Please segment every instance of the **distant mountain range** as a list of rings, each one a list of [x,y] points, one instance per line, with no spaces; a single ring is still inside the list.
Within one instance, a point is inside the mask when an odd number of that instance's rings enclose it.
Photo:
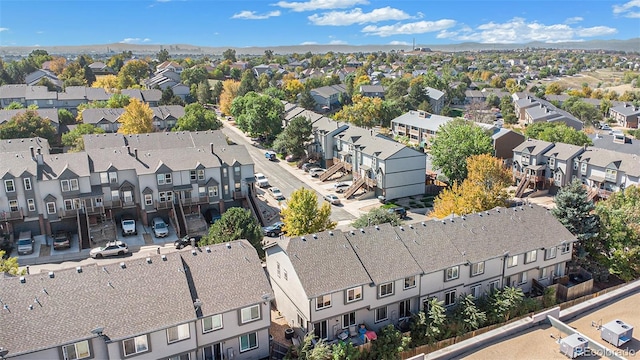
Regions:
[[[154,54],[163,49],[167,49],[171,55],[220,55],[226,50],[230,48],[235,50],[237,55],[263,55],[266,50],[272,50],[274,54],[311,53],[326,53],[330,51],[341,53],[392,51],[411,51],[413,46],[407,45],[300,45],[261,47],[207,47],[185,44],[158,45],[116,43],[112,44],[65,46],[42,46],[38,47],[28,46],[19,47],[13,46],[0,46],[0,56],[16,56],[29,54],[33,49],[43,49],[52,54],[101,54],[120,53],[124,51],[130,51],[136,54]],[[626,40],[595,40],[580,42],[570,42],[554,43],[532,42],[524,44],[496,44],[468,43],[437,45],[427,45],[417,44],[416,48],[427,48],[433,51],[455,52],[491,50],[512,50],[528,48],[537,48],[575,50],[597,50],[631,52],[640,52],[640,37]]]

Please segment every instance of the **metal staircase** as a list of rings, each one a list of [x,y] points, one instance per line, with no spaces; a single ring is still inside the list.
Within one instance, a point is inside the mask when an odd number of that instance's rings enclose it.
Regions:
[[[350,198],[353,194],[365,184],[365,179],[366,178],[362,177],[357,180],[348,188],[347,189],[344,194],[344,198],[346,199]]]
[[[523,174],[516,190],[515,197],[518,198],[522,197],[530,182],[530,178],[526,173],[524,174]]]
[[[337,172],[343,169],[344,169],[345,163],[341,161],[339,161],[327,169],[324,173],[319,176],[319,180],[321,181],[325,181]]]

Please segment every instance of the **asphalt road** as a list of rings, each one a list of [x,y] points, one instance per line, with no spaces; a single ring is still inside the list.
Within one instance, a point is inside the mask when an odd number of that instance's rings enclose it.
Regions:
[[[309,175],[298,169],[294,170],[300,173],[300,177],[292,175],[288,170],[283,168],[277,161],[271,161],[265,158],[264,154],[267,149],[265,149],[253,145],[251,141],[238,133],[236,129],[230,129],[231,125],[225,122],[225,127],[222,128],[223,133],[231,140],[240,145],[245,145],[254,161],[255,173],[259,172],[265,174],[268,179],[271,186],[277,186],[288,200],[292,192],[302,187],[315,191],[312,187],[308,185],[312,180]],[[355,219],[353,215],[340,206],[332,206],[332,220],[336,222]],[[320,193],[316,191],[320,205],[323,201],[323,197],[327,193]],[[278,219],[273,219],[270,222],[278,221]]]

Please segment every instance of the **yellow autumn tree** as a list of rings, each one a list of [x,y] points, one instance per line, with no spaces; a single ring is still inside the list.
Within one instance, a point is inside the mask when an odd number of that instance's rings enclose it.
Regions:
[[[62,73],[66,65],[66,58],[62,57],[54,57],[50,62],[49,69],[54,73],[57,75],[63,74]]]
[[[289,73],[283,77],[282,82],[282,89],[284,90],[287,97],[290,101],[294,101],[298,95],[304,91],[304,85],[297,79],[293,73]]]
[[[117,92],[118,84],[118,80],[116,75],[107,75],[96,78],[96,81],[93,82],[92,87],[97,88],[104,88],[106,92],[113,93]]]
[[[122,124],[118,130],[118,133],[127,134],[133,134],[148,133],[153,131],[153,113],[148,104],[142,102],[136,98],[132,98],[128,106],[125,107],[125,110],[118,120]]]
[[[455,183],[452,187],[443,191],[434,201],[434,208],[430,215],[439,218],[443,218],[452,214],[460,215],[465,214],[488,210],[500,206],[505,206],[507,197],[505,188],[512,183],[511,174],[503,165],[501,160],[490,155],[486,154],[470,156],[467,160],[467,178],[460,184]]]
[[[232,80],[225,80],[223,83],[223,88],[222,92],[220,96],[220,109],[222,113],[227,115],[231,113],[231,104],[237,95],[240,86],[240,82]]]

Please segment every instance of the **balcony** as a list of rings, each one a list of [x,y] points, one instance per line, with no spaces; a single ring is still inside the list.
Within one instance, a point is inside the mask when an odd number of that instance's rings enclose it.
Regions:
[[[115,200],[103,201],[104,207],[107,208],[121,208],[122,206],[122,201],[118,199]]]
[[[60,218],[71,218],[76,217],[79,209],[70,209],[60,208],[59,210]]]
[[[3,221],[21,220],[25,217],[24,216],[22,208],[20,208],[16,211],[4,211],[0,212],[0,219]]]
[[[157,201],[156,199],[155,204],[155,206],[154,206],[156,210],[168,209],[172,208],[172,200],[166,201]]]
[[[546,180],[546,177],[537,175],[527,174],[527,178],[531,179],[531,181],[536,182],[541,182]],[[523,172],[515,171],[514,170],[514,174],[515,178],[522,178],[522,177],[524,173]]]
[[[100,205],[94,205],[96,206],[91,206],[85,207],[85,210],[88,215],[103,214],[105,211],[104,206]]]
[[[194,197],[183,199],[182,200],[183,205],[187,206],[192,205],[204,204],[209,203],[209,197],[207,196],[202,196],[200,197]]]

